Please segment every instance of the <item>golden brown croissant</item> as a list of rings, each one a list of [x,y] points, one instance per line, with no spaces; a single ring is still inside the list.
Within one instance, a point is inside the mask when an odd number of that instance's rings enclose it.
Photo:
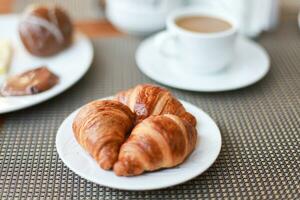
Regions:
[[[90,103],[86,105],[80,110],[75,119],[73,123],[73,131],[76,139],[81,146],[97,161],[101,168],[108,170],[112,168],[115,162],[117,161],[120,147],[125,141],[126,134],[130,132],[134,124],[135,116],[128,107],[121,103],[116,101],[108,100],[98,100]]]
[[[137,116],[137,123],[141,122],[144,119],[151,115],[173,114],[176,115],[192,124],[194,127],[196,124],[196,120],[194,116],[187,112],[181,103],[167,90],[157,86],[149,84],[142,84],[126,91],[121,92],[116,95],[116,99],[129,107]]]
[[[165,114],[166,115],[151,116],[144,120],[135,127],[126,142],[121,147],[118,160],[114,166],[114,171],[117,176],[131,176],[138,175],[146,171],[152,171],[163,168],[173,167],[183,162],[195,147],[197,139],[197,131],[191,124],[175,115]]]

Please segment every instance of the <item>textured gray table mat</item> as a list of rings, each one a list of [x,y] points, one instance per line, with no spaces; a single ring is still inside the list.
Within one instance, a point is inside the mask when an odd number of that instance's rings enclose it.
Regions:
[[[198,106],[208,113],[217,123],[221,129],[223,142],[221,153],[212,167],[204,173],[191,181],[172,188],[157,191],[139,192],[121,191],[103,187],[81,178],[68,169],[58,157],[55,147],[55,138],[57,129],[63,120],[75,109],[91,100],[111,95],[120,90],[145,82],[153,82],[137,69],[134,59],[134,52],[140,41],[131,37],[97,39],[93,41],[95,49],[95,58],[92,66],[84,78],[69,90],[58,96],[42,104],[20,111],[0,116],[5,119],[0,130],[0,199],[121,199],[188,199],[213,198],[274,199],[300,199],[300,193],[300,157],[300,121],[300,54],[300,35],[295,21],[290,21],[281,25],[277,32],[264,34],[258,41],[268,50],[273,64],[270,73],[260,82],[247,88],[235,91],[223,93],[204,93],[188,92],[172,89],[177,96]]]

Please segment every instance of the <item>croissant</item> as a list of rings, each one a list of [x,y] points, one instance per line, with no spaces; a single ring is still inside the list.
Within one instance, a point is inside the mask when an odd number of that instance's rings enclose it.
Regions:
[[[135,116],[128,107],[121,103],[116,101],[108,100],[98,100],[87,104],[81,109],[75,118],[73,122],[73,129],[74,135],[78,143],[96,160],[100,167],[106,170],[111,169],[118,158],[120,146],[124,143],[126,135],[130,132],[134,124]]]
[[[196,124],[196,120],[194,116],[187,112],[181,103],[167,90],[157,86],[149,84],[142,84],[126,91],[119,92],[116,96],[116,100],[117,100],[126,105],[137,115],[136,123],[140,122],[144,119],[151,115],[174,114],[187,121],[193,126],[197,125]]]
[[[195,147],[197,139],[197,131],[191,124],[175,115],[165,114],[166,115],[151,116],[144,120],[135,127],[126,142],[121,147],[118,160],[115,164],[113,169],[116,175],[121,176],[133,176],[138,175],[146,171],[152,171],[164,168],[173,167],[183,162],[193,150]]]

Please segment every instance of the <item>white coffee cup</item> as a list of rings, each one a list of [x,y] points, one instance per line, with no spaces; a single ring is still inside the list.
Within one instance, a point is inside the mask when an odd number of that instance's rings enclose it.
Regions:
[[[237,36],[237,24],[231,16],[218,10],[202,10],[199,8],[187,8],[175,12],[170,15],[167,20],[167,30],[158,34],[155,39],[156,45],[160,54],[173,62],[175,62],[174,67],[183,72],[198,73],[210,73],[218,71],[229,65],[232,60],[233,60],[235,43]],[[206,33],[194,32],[181,28],[176,24],[176,20],[182,17],[186,17],[187,16],[203,16],[217,18],[221,19],[230,23],[231,27],[225,30],[226,31]]]
[[[106,13],[107,17],[112,24],[122,31],[133,35],[144,36],[163,29],[165,26],[165,22],[168,15],[173,11],[178,8],[182,5],[182,0],[107,0]]]

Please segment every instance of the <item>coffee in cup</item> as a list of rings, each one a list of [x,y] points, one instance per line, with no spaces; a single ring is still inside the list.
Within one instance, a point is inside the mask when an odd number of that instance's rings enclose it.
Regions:
[[[237,36],[237,26],[234,19],[227,14],[210,10],[205,10],[186,8],[169,15],[167,22],[167,30],[160,33],[156,36],[155,40],[159,53],[167,59],[173,62],[176,62],[175,66],[181,71],[193,73],[209,73],[219,71],[229,64],[233,60],[235,43]],[[170,42],[173,44],[171,48]]]
[[[225,31],[229,29],[231,29],[232,25],[228,22],[224,20],[219,18],[201,15],[197,15],[193,16],[187,16],[176,19],[176,25],[179,27],[189,31],[201,33],[212,33]]]

